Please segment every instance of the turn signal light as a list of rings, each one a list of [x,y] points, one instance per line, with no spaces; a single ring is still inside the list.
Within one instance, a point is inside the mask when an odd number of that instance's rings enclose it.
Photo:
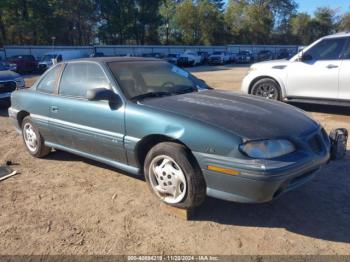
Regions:
[[[208,165],[207,168],[208,170],[222,173],[232,175],[236,175],[240,174],[240,172],[236,170],[232,169],[224,168],[216,166]]]

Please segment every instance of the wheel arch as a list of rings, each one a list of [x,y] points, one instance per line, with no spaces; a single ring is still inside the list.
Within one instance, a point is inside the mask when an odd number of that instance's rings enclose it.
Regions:
[[[250,82],[248,90],[248,94],[251,94],[251,91],[254,84],[260,80],[265,79],[270,79],[276,82],[278,85],[280,89],[281,93],[281,98],[283,99],[285,96],[286,95],[285,86],[282,81],[278,77],[274,76],[266,75],[261,75],[256,77]]]
[[[22,123],[24,118],[30,115],[30,113],[24,110],[22,110],[18,112],[17,115],[17,119],[19,127],[22,127]]]
[[[148,135],[143,138],[136,144],[134,152],[136,161],[140,168],[143,168],[145,159],[147,155],[148,152],[156,145],[160,143],[167,142],[171,142],[179,144],[184,146],[195,160],[194,154],[193,156],[191,149],[185,144],[181,141],[172,137],[160,134],[151,134],[149,135]],[[196,159],[197,165],[198,163]]]

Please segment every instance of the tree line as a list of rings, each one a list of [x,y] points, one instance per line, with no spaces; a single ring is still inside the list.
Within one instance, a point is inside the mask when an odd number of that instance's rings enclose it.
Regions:
[[[0,0],[0,45],[80,45],[103,44],[179,44],[202,45],[243,44],[300,44],[305,45],[322,36],[339,31],[350,30],[350,12],[343,10],[335,10],[328,7],[320,7],[311,15],[298,11],[297,3],[293,0],[229,0],[227,4],[222,0],[39,0]]]

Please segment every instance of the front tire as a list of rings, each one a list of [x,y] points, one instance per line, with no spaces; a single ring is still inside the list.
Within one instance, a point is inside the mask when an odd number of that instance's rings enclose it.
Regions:
[[[151,190],[160,200],[169,205],[185,209],[190,209],[200,205],[204,201],[206,194],[206,185],[200,168],[191,153],[182,145],[170,142],[165,142],[156,145],[149,151],[145,159],[144,172],[146,180],[149,185]]]
[[[255,83],[254,84],[251,89],[251,94],[258,96],[265,97],[263,98],[274,100],[279,100],[281,99],[281,95],[280,88],[278,84],[275,80],[268,78],[264,78],[259,80]]]
[[[33,124],[30,116],[28,116],[23,119],[22,124],[22,138],[28,152],[33,156],[39,158],[45,157],[47,155],[51,152],[51,148],[50,148],[46,146],[45,147],[44,140],[36,126]]]

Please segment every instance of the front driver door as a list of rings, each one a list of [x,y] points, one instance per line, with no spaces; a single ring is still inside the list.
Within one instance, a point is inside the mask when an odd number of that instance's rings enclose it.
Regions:
[[[339,79],[339,72],[342,60],[341,59],[341,54],[346,42],[346,38],[330,38],[328,39],[324,39],[317,43],[303,54],[303,61],[298,61],[297,59],[288,66],[288,72],[286,89],[287,97],[305,97],[331,99],[338,99]]]
[[[340,69],[339,78],[339,99],[346,100],[350,100],[350,37],[348,37],[348,43],[346,49],[344,50],[343,57],[343,61]]]
[[[123,143],[124,135],[124,108],[123,104],[116,108],[110,105],[108,101],[88,101],[86,98],[86,91],[93,88],[111,88],[108,78],[101,65],[93,62],[71,62],[66,65],[62,75],[59,87],[58,96],[52,100],[50,119],[49,124],[54,133],[55,137],[56,143],[70,149],[89,154],[109,160],[125,163],[126,159]]]

